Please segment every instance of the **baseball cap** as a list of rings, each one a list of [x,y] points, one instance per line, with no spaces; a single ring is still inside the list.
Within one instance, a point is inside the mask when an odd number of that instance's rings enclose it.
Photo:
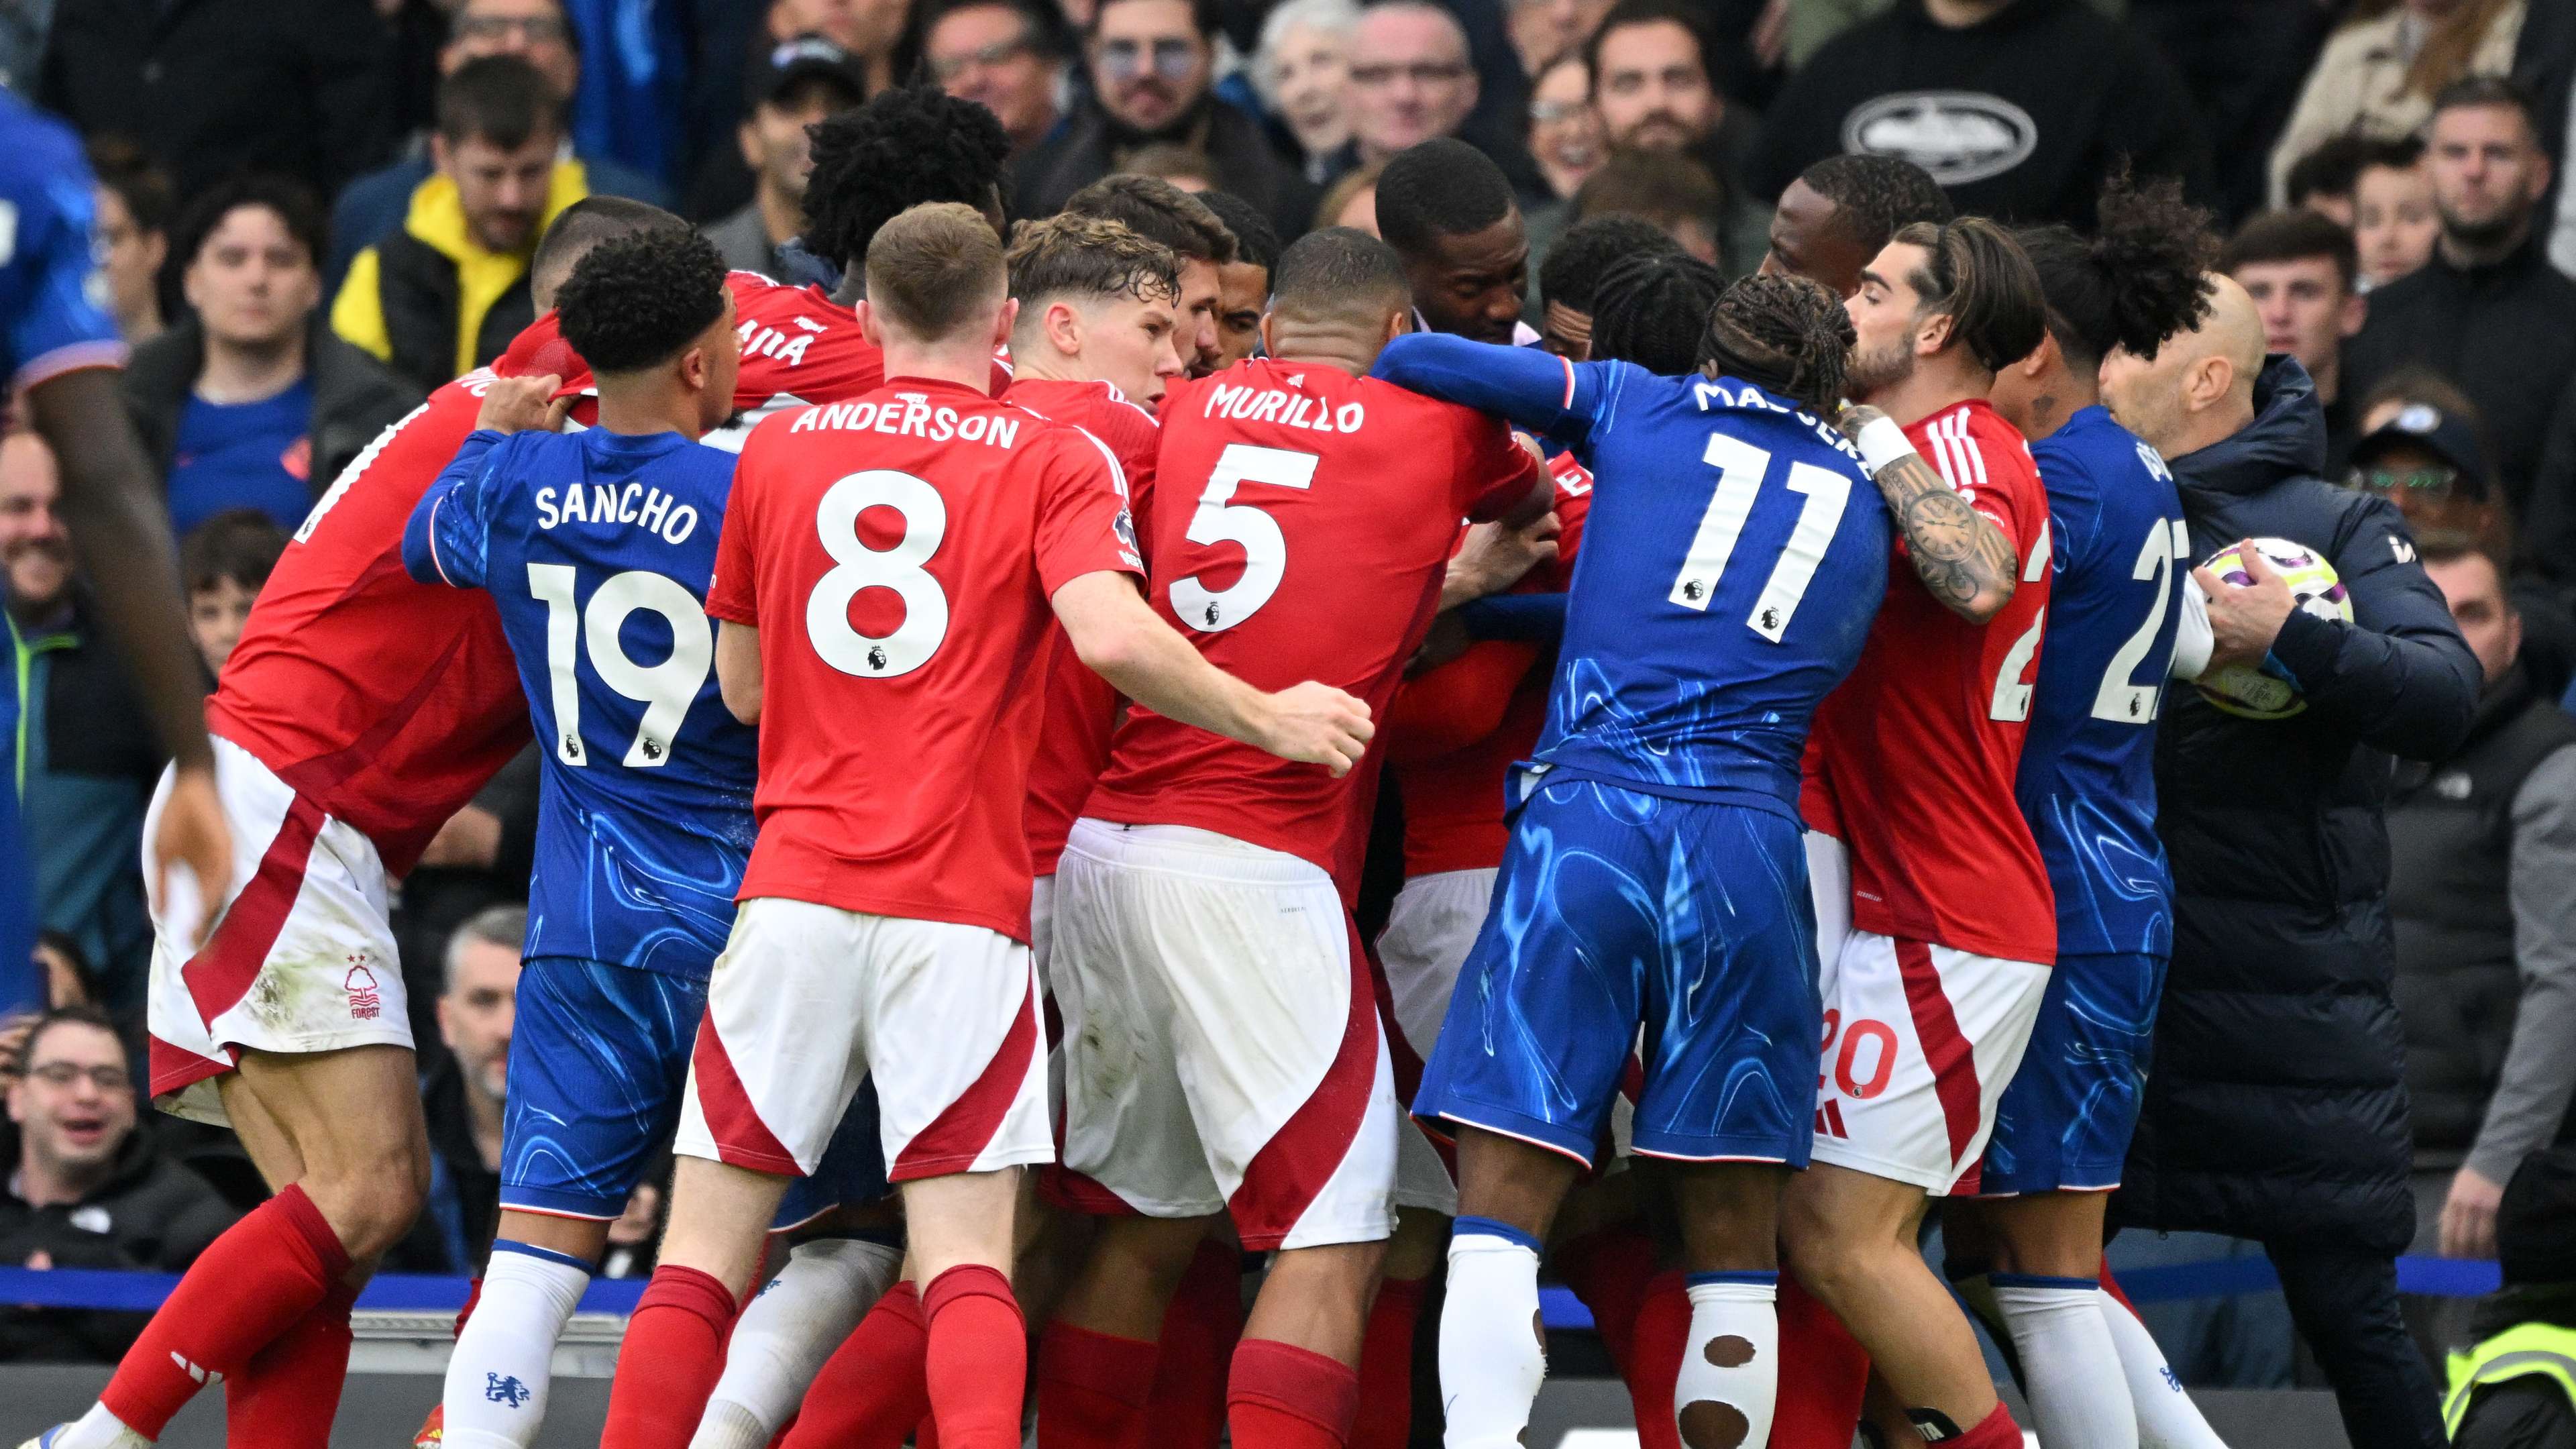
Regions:
[[[843,89],[854,106],[866,97],[865,73],[852,53],[825,36],[808,33],[780,43],[771,48],[754,73],[751,99],[757,104],[771,103],[793,87],[811,80],[827,80]]]
[[[2366,466],[2397,445],[2413,446],[2431,453],[2458,473],[2463,492],[2483,498],[2491,484],[2476,429],[2468,418],[2424,402],[2406,403],[2394,417],[2356,442],[2349,457],[2356,467]]]

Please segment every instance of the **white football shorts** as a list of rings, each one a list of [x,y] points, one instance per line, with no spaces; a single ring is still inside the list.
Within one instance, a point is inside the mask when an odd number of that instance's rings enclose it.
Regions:
[[[675,1141],[678,1152],[777,1174],[802,1176],[813,1172],[859,1085],[873,1074],[887,1180],[892,1183],[1048,1161],[1052,1156],[1036,972],[1027,946],[983,927],[871,914],[785,898],[744,900],[725,949],[714,965]]]
[[[1230,1213],[1243,1245],[1256,1251],[1381,1240],[1391,1232],[1398,1117],[1389,1060],[1364,956],[1332,879],[1310,861],[1181,825],[1126,826],[1078,820],[1058,870],[1053,962],[1080,1019],[1068,1015],[1065,1162],[1138,1213],[1163,1219]]]
[[[1824,1034],[1813,1160],[1919,1186],[1934,1195],[1976,1193],[1976,1169],[1994,1125],[1999,1100],[2018,1068],[2045,994],[2050,968],[1855,930],[1835,957],[1823,958],[1820,978]]]
[[[166,768],[143,822],[147,900],[155,932],[147,1006],[152,1096],[164,1111],[199,1121],[229,1125],[214,1080],[234,1067],[242,1049],[307,1054],[378,1044],[412,1048],[406,992],[388,916],[390,883],[375,845],[366,835],[298,794],[249,751],[217,735],[212,738],[217,792],[233,836],[233,878],[212,935],[201,948],[194,941],[208,911],[190,871],[174,870],[164,899],[148,854],[175,775]]]

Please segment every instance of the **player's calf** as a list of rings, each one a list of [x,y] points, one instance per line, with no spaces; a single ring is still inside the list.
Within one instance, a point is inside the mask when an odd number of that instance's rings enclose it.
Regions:
[[[1777,1308],[1778,1203],[1788,1170],[1766,1164],[1672,1163],[1671,1167],[1685,1251],[1691,1324],[1674,1391],[1676,1423],[1683,1442],[1690,1445],[1761,1444],[1769,1440],[1778,1387],[1779,1331]]]
[[[294,1179],[328,1224],[351,1263],[369,1266],[408,1232],[427,1194],[431,1160],[419,1100],[414,1054],[406,1047],[376,1044],[308,1055],[245,1050],[237,1071],[222,1079],[220,1089],[227,1104],[248,1092],[294,1145],[303,1171]]]

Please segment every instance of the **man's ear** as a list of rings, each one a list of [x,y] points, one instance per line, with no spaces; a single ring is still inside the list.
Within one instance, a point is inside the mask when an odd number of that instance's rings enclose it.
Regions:
[[[1412,312],[1409,306],[1396,309],[1389,314],[1384,335],[1384,341],[1391,341],[1396,337],[1406,334],[1414,330]]]
[[[1005,297],[997,314],[994,332],[990,340],[992,348],[997,350],[1008,347],[1019,314],[1020,302],[1018,298]]]
[[[2188,408],[2195,410],[2213,405],[2228,394],[2235,381],[2236,369],[2232,361],[2219,353],[2213,352],[2196,360],[2186,368],[2181,380],[2183,398]]]
[[[2348,294],[2339,310],[2338,323],[2338,337],[2347,339],[2357,335],[2366,323],[2369,309],[2368,295],[2357,291]]]
[[[1084,333],[1083,322],[1079,309],[1069,302],[1057,301],[1047,304],[1041,320],[1041,329],[1048,342],[1059,352],[1069,357],[1080,355],[1083,348]]]
[[[756,177],[762,169],[763,151],[756,123],[753,119],[747,117],[737,127],[738,148],[745,165]]]
[[[709,382],[709,367],[707,350],[702,344],[686,349],[677,360],[677,375],[685,387],[692,393],[703,391]]]
[[[2061,354],[2053,334],[2043,330],[2041,341],[2028,356],[2011,366],[2028,379],[2035,379],[2042,375],[2052,363],[2058,360]]]
[[[446,137],[433,131],[430,140],[430,152],[434,170],[440,174],[452,176],[451,165],[451,151]]]
[[[1260,340],[1262,355],[1274,355],[1271,338],[1273,314],[1266,309],[1257,326],[1257,334]]]
[[[882,329],[867,298],[860,298],[854,304],[853,311],[864,340],[872,346],[881,349],[885,346]]]
[[[1917,319],[1914,332],[1916,356],[1927,357],[1936,355],[1949,345],[1955,328],[1955,318],[1946,313],[1931,313]]]

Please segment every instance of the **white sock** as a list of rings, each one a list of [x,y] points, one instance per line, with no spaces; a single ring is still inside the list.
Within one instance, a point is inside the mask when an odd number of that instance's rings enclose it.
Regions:
[[[827,1358],[847,1337],[895,1279],[903,1255],[898,1247],[856,1238],[824,1238],[796,1245],[783,1268],[750,1300],[732,1331],[723,1372],[691,1442],[691,1449],[763,1449],[795,1409]]]
[[[1988,1278],[2020,1363],[2034,1423],[2042,1442],[2054,1449],[2139,1449],[2138,1419],[2105,1310],[2119,1312],[2093,1279],[1995,1272]]]
[[[1684,1443],[1731,1442],[1754,1447],[1769,1443],[1777,1396],[1779,1343],[1776,1271],[1691,1273],[1686,1280],[1691,1309],[1690,1331],[1674,1391],[1676,1417]]]
[[[2224,1442],[2212,1430],[2167,1364],[2164,1353],[2142,1322],[2108,1292],[2099,1295],[2099,1310],[2110,1331],[2128,1387],[2143,1449],[2226,1449]]]
[[[95,1404],[84,1416],[67,1427],[56,1442],[56,1449],[148,1449],[154,1441],[129,1428],[106,1409],[103,1404]]]
[[[474,1309],[455,1342],[443,1389],[445,1444],[451,1449],[525,1449],[534,1443],[545,1416],[554,1346],[592,1278],[589,1266],[567,1255],[501,1239],[491,1252]]]
[[[1534,1237],[1509,1225],[1480,1217],[1457,1218],[1447,1253],[1449,1275],[1439,1334],[1439,1368],[1446,1413],[1445,1449],[1518,1449],[1546,1369],[1537,1286],[1540,1246]]]

